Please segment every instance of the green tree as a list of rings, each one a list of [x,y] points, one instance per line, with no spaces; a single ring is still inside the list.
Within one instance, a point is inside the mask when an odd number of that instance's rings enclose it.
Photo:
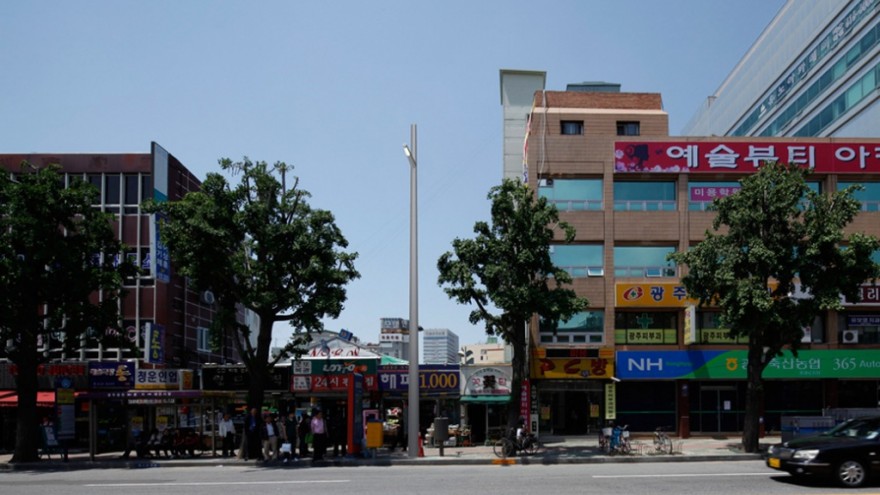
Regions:
[[[24,162],[19,173],[0,172],[0,311],[0,354],[8,358],[16,367],[16,386],[18,398],[16,440],[12,462],[30,462],[38,460],[40,440],[37,417],[38,366],[50,358],[45,350],[50,344],[70,353],[84,345],[129,346],[121,337],[118,309],[124,278],[135,275],[137,268],[123,259],[124,247],[116,238],[111,223],[112,216],[92,206],[100,198],[97,189],[83,181],[74,181],[66,188],[57,165],[35,168]]]
[[[502,184],[491,189],[488,197],[491,201],[491,225],[481,220],[474,225],[475,239],[454,239],[452,252],[445,252],[438,261],[439,283],[450,298],[462,304],[472,304],[476,306],[469,316],[471,324],[484,323],[487,334],[502,337],[513,349],[511,394],[513,402],[508,409],[508,427],[514,427],[519,417],[518,405],[523,379],[528,376],[527,363],[528,344],[527,323],[537,314],[545,324],[555,328],[558,322],[566,320],[588,305],[588,301],[563,286],[573,281],[567,272],[553,265],[550,256],[550,245],[554,238],[554,226],[560,232],[565,242],[572,242],[576,231],[567,223],[559,221],[557,209],[542,198],[536,198],[528,186],[507,178]]]
[[[669,258],[689,268],[682,282],[691,296],[699,299],[701,306],[718,306],[721,311],[721,322],[730,329],[731,337],[748,337],[747,391],[742,443],[746,452],[756,452],[759,447],[759,421],[763,390],[762,374],[767,365],[787,347],[796,353],[805,328],[823,311],[841,309],[840,294],[853,301],[860,299],[859,284],[878,276],[878,266],[871,259],[872,253],[879,248],[877,238],[860,233],[844,236],[844,230],[860,209],[860,203],[853,198],[854,187],[825,194],[811,191],[805,181],[811,171],[798,166],[773,163],[762,165],[756,173],[741,180],[741,188],[736,194],[716,200],[711,209],[718,213],[713,222],[713,232],[707,230],[705,239],[688,251],[672,253]],[[810,297],[802,298],[793,297],[797,282]]]
[[[161,234],[168,247],[174,267],[200,290],[211,290],[220,309],[211,329],[214,334],[233,328],[234,341],[250,376],[248,402],[251,407],[261,408],[270,371],[277,362],[289,356],[301,354],[311,332],[323,330],[322,318],[339,316],[346,298],[345,284],[360,276],[353,266],[357,254],[343,252],[348,245],[330,212],[311,208],[307,201],[311,194],[298,187],[298,178],[288,185],[289,166],[280,161],[271,166],[261,161],[253,162],[245,157],[242,162],[220,159],[221,169],[234,175],[241,174],[241,182],[234,187],[219,173],[208,174],[200,191],[188,193],[182,201],[148,204],[147,210],[161,213],[166,219],[161,226]],[[296,331],[277,356],[270,356],[273,325],[286,320]],[[254,346],[250,327],[236,321],[237,305],[253,312],[260,319]]]

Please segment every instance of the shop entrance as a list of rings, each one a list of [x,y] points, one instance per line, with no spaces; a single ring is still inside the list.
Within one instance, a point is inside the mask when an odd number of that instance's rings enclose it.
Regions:
[[[549,390],[543,387],[539,394],[539,432],[557,435],[581,435],[595,432],[600,423],[603,413],[602,405],[604,393],[599,384],[591,384],[577,382],[578,387],[560,387]]]
[[[697,426],[698,431],[706,433],[729,432],[742,431],[742,417],[744,413],[739,392],[735,385],[714,385],[708,386],[704,385],[700,387],[698,414],[696,416],[699,422]]]

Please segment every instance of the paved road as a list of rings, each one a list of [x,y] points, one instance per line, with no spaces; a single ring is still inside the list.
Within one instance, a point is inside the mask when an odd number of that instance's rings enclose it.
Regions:
[[[767,470],[761,461],[716,462],[684,463],[627,463],[528,465],[387,466],[331,467],[306,469],[263,468],[245,465],[153,468],[139,469],[99,469],[39,472],[13,471],[0,474],[0,491],[5,495],[41,495],[61,493],[68,495],[138,495],[142,494],[183,495],[212,495],[233,493],[269,495],[312,494],[342,495],[445,494],[462,494],[547,495],[568,493],[587,494],[720,494],[728,495],[837,494],[845,491],[828,483],[801,483],[786,475]],[[845,492],[852,494],[878,493],[879,485]]]

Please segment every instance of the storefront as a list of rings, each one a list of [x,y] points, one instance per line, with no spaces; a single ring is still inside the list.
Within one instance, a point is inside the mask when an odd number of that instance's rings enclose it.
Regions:
[[[689,433],[737,432],[742,430],[745,409],[747,350],[692,350],[688,351],[618,351],[617,356],[617,375],[621,380],[618,391],[618,417],[637,431],[648,431],[658,426],[672,426]],[[880,350],[846,349],[842,350],[801,350],[796,357],[789,351],[771,361],[764,372],[764,401],[761,407],[765,428],[771,431],[780,429],[782,415],[819,416],[826,408],[854,408],[877,407],[880,363]],[[640,417],[650,412],[650,422]]]
[[[499,364],[490,366],[465,365],[461,367],[462,386],[461,399],[462,422],[469,427],[471,443],[481,444],[488,440],[497,439],[502,435],[507,423],[508,408],[512,407],[510,386],[512,378],[512,370],[510,365]]]
[[[609,409],[606,399],[606,384],[611,384],[614,371],[614,352],[611,348],[593,349],[570,349],[538,348],[531,361],[531,374],[530,411],[536,411],[537,421],[529,421],[537,424],[539,433],[576,435],[592,433],[607,419],[613,419],[614,411]]]

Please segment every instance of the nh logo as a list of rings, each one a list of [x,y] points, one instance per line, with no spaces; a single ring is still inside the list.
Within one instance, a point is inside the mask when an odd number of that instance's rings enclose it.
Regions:
[[[654,360],[647,358],[634,359],[629,357],[628,362],[627,369],[631,371],[635,370],[640,371],[663,371],[663,362],[662,357]]]

